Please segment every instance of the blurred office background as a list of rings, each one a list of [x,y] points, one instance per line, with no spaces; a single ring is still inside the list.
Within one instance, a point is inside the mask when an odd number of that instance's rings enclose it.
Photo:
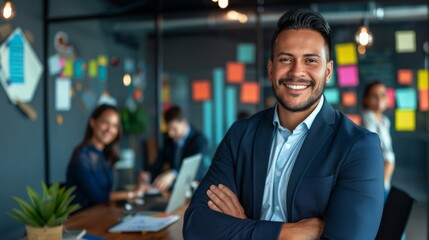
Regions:
[[[35,59],[27,71],[34,72],[32,82],[24,91],[31,93],[27,101],[37,114],[37,118],[20,109],[16,102],[19,98],[11,86],[18,83],[2,83],[0,94],[0,157],[1,161],[0,178],[2,191],[0,203],[0,239],[18,239],[24,232],[24,226],[5,215],[16,205],[10,196],[24,196],[26,184],[38,188],[42,179],[48,183],[65,181],[65,171],[73,148],[81,141],[88,116],[99,101],[116,102],[120,110],[126,135],[121,144],[122,158],[117,167],[116,188],[123,188],[134,182],[136,172],[150,165],[155,159],[164,127],[161,116],[164,109],[173,104],[183,107],[191,123],[207,135],[212,155],[228,128],[242,111],[251,114],[275,104],[265,67],[269,58],[271,39],[277,19],[286,10],[300,7],[311,8],[320,12],[330,23],[333,33],[332,53],[336,73],[324,92],[329,102],[359,124],[363,86],[377,78],[388,86],[390,103],[386,113],[392,123],[393,148],[396,154],[396,168],[392,184],[409,193],[416,201],[407,229],[407,239],[428,239],[427,209],[429,144],[429,89],[429,47],[428,2],[416,0],[400,1],[331,1],[229,0],[227,8],[222,9],[211,0],[163,1],[128,0],[32,0],[13,0],[15,15],[13,19],[0,21],[0,57],[13,40],[13,36],[20,36],[26,49],[31,48]],[[374,36],[372,45],[359,49],[354,37],[361,25],[367,25]]]

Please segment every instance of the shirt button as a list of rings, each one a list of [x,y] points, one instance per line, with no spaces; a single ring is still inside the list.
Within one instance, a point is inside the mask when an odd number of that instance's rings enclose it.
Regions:
[[[281,176],[281,172],[279,171],[277,171],[276,174],[277,177],[280,177]]]
[[[279,206],[276,206],[275,209],[276,211],[280,211],[280,210]]]
[[[290,144],[286,144],[286,149],[289,149],[291,147]]]

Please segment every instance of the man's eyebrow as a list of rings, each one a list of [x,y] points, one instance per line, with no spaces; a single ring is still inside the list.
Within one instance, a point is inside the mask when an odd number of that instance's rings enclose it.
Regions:
[[[276,57],[285,56],[295,57],[294,56],[294,55],[290,53],[284,52],[280,52],[276,54]],[[321,56],[319,54],[315,53],[311,53],[307,54],[304,54],[304,57],[316,57],[321,58]]]

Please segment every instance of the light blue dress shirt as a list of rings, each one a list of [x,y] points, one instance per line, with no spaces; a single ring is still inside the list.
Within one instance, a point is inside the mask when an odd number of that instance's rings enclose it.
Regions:
[[[314,120],[321,109],[325,98],[322,96],[317,106],[309,116],[295,128],[292,132],[280,125],[278,113],[278,103],[275,107],[273,123],[276,129],[273,139],[270,156],[267,175],[265,185],[261,213],[261,220],[287,222],[287,212],[286,195],[288,183],[294,164],[309,130]]]

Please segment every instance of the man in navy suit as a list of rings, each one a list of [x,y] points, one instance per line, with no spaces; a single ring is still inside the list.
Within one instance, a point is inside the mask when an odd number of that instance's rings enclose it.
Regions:
[[[207,141],[203,134],[193,127],[187,120],[181,108],[177,106],[172,106],[164,113],[164,117],[167,127],[167,133],[164,140],[162,149],[159,152],[155,163],[151,170],[151,175],[154,179],[153,184],[162,192],[168,190],[173,184],[182,163],[183,159],[192,155],[200,153],[204,155],[203,156],[207,154]],[[201,179],[207,170],[203,161],[201,163],[199,169],[198,175]],[[145,173],[141,178],[148,178],[147,173]]]
[[[383,161],[378,136],[356,125],[340,112],[332,108],[323,97],[324,85],[330,80],[333,69],[333,63],[330,56],[331,35],[329,26],[321,14],[305,9],[286,12],[279,20],[272,41],[271,57],[268,63],[268,76],[277,100],[276,107],[259,112],[249,119],[236,122],[230,129],[218,147],[209,170],[193,197],[185,215],[183,233],[185,239],[342,239],[370,240],[375,238],[381,218],[383,207]]]

